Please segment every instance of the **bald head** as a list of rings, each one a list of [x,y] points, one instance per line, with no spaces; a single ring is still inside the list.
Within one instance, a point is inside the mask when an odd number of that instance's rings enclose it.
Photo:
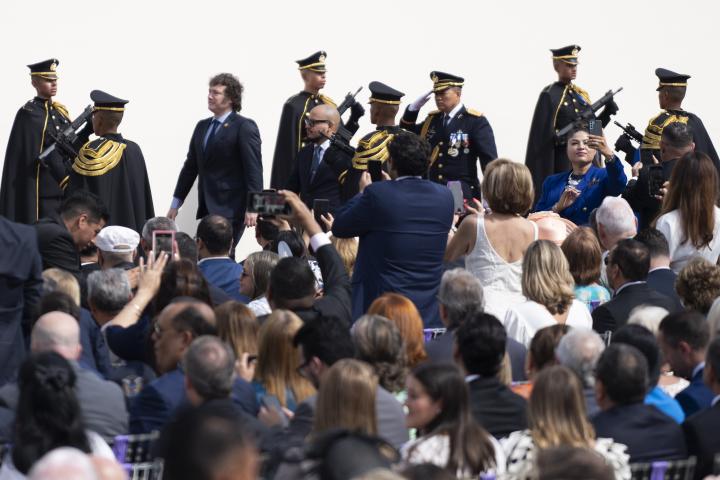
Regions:
[[[336,108],[330,105],[324,104],[315,107],[310,111],[315,113],[319,116],[315,119],[322,120],[326,120],[332,123],[335,128],[340,124],[340,116]]]
[[[31,349],[33,353],[53,351],[59,354],[69,360],[77,360],[81,354],[80,337],[80,331],[78,323],[75,318],[65,313],[54,311],[45,314],[39,317],[33,328],[31,335]]]

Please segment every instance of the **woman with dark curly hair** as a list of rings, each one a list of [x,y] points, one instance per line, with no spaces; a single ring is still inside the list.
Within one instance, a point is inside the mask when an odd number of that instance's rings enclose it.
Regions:
[[[711,263],[707,260],[703,258],[695,258],[688,263],[680,272],[676,280],[675,287],[678,294],[685,308],[695,310],[705,315],[707,315],[713,303],[720,295],[720,267]]]
[[[356,355],[358,359],[366,362],[372,366],[379,378],[379,384],[389,392],[396,394],[404,390],[407,371],[407,366],[404,341],[398,328],[393,322],[379,315],[364,315],[355,322],[352,329],[353,340],[356,348]]]
[[[0,479],[5,480],[23,479],[30,469],[43,455],[58,447],[74,447],[84,452],[110,459],[114,458],[111,449],[97,433],[86,430],[80,406],[74,390],[76,377],[71,365],[66,359],[54,352],[44,352],[30,356],[20,367],[18,380],[19,396],[12,440],[12,450],[5,455],[0,472]]]

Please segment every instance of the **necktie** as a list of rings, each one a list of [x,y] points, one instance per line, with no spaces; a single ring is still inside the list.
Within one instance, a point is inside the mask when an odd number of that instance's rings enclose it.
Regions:
[[[211,124],[208,135],[205,141],[204,148],[205,149],[207,149],[207,147],[211,142],[216,132],[217,127],[220,122],[214,118],[211,123]]]
[[[447,114],[445,114],[443,121],[443,127],[446,128],[447,128],[448,125],[450,120],[450,116]]]
[[[310,181],[312,182],[316,174],[320,164],[321,160],[322,149],[319,145],[314,147],[314,152],[311,167],[311,172]]]

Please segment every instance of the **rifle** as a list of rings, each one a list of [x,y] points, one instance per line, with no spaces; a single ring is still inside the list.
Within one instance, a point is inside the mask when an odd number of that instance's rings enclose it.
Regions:
[[[53,134],[52,132],[48,132],[49,136],[54,140],[54,143],[43,150],[37,158],[43,167],[48,167],[46,160],[48,156],[58,149],[68,157],[73,159],[78,153],[72,144],[77,141],[78,137],[77,133],[81,126],[88,122],[93,112],[93,107],[89,105],[83,112],[64,129],[57,134]]]
[[[591,119],[595,117],[595,113],[610,102],[616,94],[623,90],[623,87],[619,87],[616,91],[609,90],[606,94],[591,105],[589,110],[585,110],[576,121],[570,123],[557,132],[556,130],[556,139],[561,142],[567,134],[569,132],[574,128],[576,128]]]
[[[322,133],[323,136],[329,140],[331,146],[336,146],[340,150],[350,155],[350,156],[354,156],[355,150],[349,143],[349,141],[337,132],[331,136],[326,135]]]
[[[345,111],[352,106],[355,102],[355,98],[360,91],[364,88],[361,86],[353,95],[352,92],[348,92],[343,101],[337,108],[338,113],[342,116]]]
[[[614,120],[614,124],[618,126],[624,133],[628,137],[636,141],[641,144],[643,140],[643,135],[635,129],[633,125],[629,123],[625,126]]]

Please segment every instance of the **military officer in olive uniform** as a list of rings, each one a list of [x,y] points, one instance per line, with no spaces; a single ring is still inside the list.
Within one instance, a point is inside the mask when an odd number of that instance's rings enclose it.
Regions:
[[[464,78],[434,70],[430,75],[433,82],[433,90],[420,97],[407,108],[400,122],[400,126],[416,133],[428,140],[432,148],[431,160],[427,179],[444,184],[452,180],[461,182],[464,198],[470,200],[481,196],[480,183],[478,178],[477,161],[484,168],[491,161],[497,158],[497,151],[493,131],[486,117],[478,111],[466,108],[461,101],[462,88],[464,84]],[[422,123],[415,124],[420,109],[434,93],[437,110],[430,112]]]
[[[374,81],[369,84],[371,95],[369,99],[370,109],[370,120],[372,124],[376,125],[376,129],[363,137],[358,143],[355,154],[352,160],[352,166],[342,180],[343,186],[343,199],[347,200],[359,192],[359,183],[362,173],[367,169],[368,161],[382,161],[383,170],[387,171],[385,161],[389,156],[387,147],[395,134],[404,130],[396,124],[396,118],[403,93],[378,81]]]
[[[29,224],[34,223],[40,218],[54,214],[61,201],[63,193],[60,185],[66,182],[67,169],[65,165],[66,160],[59,150],[48,156],[44,166],[38,160],[39,154],[54,143],[53,136],[71,123],[68,111],[61,103],[52,100],[57,92],[57,69],[59,61],[53,58],[27,66],[30,70],[31,82],[36,91],[36,96],[28,102],[17,112],[8,142],[0,187],[0,214],[12,221]],[[83,144],[92,130],[88,126],[79,136],[76,148]]]
[[[658,93],[659,107],[664,110],[651,119],[644,133],[643,140],[640,150],[640,158],[644,165],[653,165],[653,155],[659,160],[660,140],[664,127],[674,122],[681,122],[689,125],[693,133],[693,140],[695,144],[695,150],[705,153],[711,158],[716,167],[720,169],[720,164],[716,150],[701,120],[697,115],[683,110],[682,105],[687,89],[687,82],[691,75],[677,73],[663,68],[657,68],[655,74],[659,80]]]
[[[532,174],[536,197],[541,193],[543,181],[550,175],[569,170],[570,166],[566,151],[566,144],[564,140],[556,138],[556,132],[576,120],[585,112],[590,109],[592,104],[589,94],[573,82],[577,76],[578,56],[581,47],[577,45],[571,45],[556,49],[551,49],[553,65],[559,80],[541,90],[535,109],[528,140],[525,162]],[[612,100],[597,118],[606,126],[611,116],[618,111],[617,105]]]

